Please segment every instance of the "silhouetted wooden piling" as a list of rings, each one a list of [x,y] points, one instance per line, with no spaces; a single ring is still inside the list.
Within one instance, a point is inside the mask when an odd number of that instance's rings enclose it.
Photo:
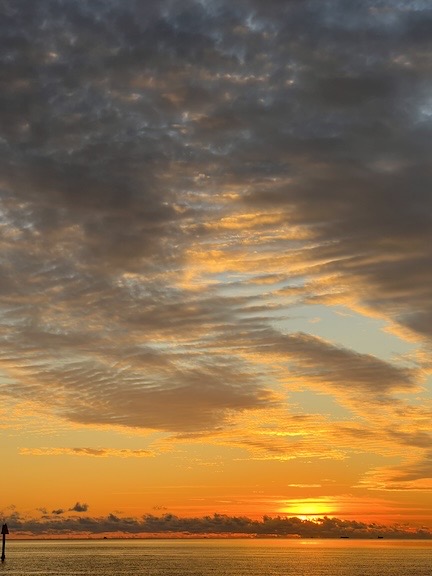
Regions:
[[[1,561],[4,562],[5,558],[5,551],[6,539],[6,535],[9,534],[9,531],[6,523],[5,522],[2,526],[2,532],[1,530],[2,536],[2,550]]]

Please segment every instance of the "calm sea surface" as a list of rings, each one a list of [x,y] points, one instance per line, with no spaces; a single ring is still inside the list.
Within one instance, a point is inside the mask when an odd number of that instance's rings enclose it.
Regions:
[[[115,576],[127,575],[136,576],[334,576],[432,576],[432,541],[348,540],[156,540],[139,540],[117,541],[109,540],[81,541],[8,541],[6,548],[6,561],[0,565],[0,576],[54,575]]]

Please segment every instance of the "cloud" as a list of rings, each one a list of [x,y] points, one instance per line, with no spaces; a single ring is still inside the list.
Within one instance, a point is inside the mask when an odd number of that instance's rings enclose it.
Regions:
[[[16,513],[8,517],[8,525],[11,532],[17,537],[42,536],[47,537],[61,536],[65,537],[78,536],[98,536],[102,534],[126,537],[176,536],[219,535],[229,536],[241,534],[251,536],[272,535],[302,537],[338,538],[343,535],[361,539],[382,536],[395,539],[410,538],[432,539],[432,533],[426,529],[418,529],[407,526],[392,526],[326,517],[307,520],[296,517],[281,516],[273,517],[266,516],[261,520],[255,520],[242,516],[232,516],[217,514],[212,516],[184,518],[168,513],[161,516],[146,515],[141,518],[125,517],[111,513],[102,517],[73,517],[38,520],[29,518],[25,519]]]
[[[309,387],[330,393],[359,413],[370,413],[371,404],[395,410],[405,406],[396,394],[418,392],[424,374],[403,364],[352,350],[311,334],[277,332],[274,321],[296,304],[343,305],[380,318],[419,345],[430,346],[432,318],[430,119],[431,113],[428,59],[430,14],[426,9],[387,2],[265,2],[153,3],[113,0],[108,3],[17,3],[5,0],[1,35],[4,75],[1,85],[1,303],[0,358],[3,396],[19,402],[34,401],[52,415],[84,426],[108,425],[165,431],[174,436],[228,432],[246,414],[259,414],[278,406],[287,388]],[[43,453],[97,456],[139,456],[133,451],[85,448],[43,449]],[[280,440],[245,439],[243,444],[280,452]],[[410,440],[425,449],[423,435]],[[392,438],[403,445],[407,437]]]
[[[20,448],[19,453],[25,456],[56,456],[67,455],[78,456],[101,457],[115,457],[126,458],[135,457],[140,458],[153,456],[153,453],[147,450],[143,450],[102,448],[78,447],[74,448],[64,447],[57,447],[53,448],[44,447],[40,448]]]
[[[407,457],[404,460],[400,465],[391,467],[382,467],[369,471],[361,481],[359,485],[373,490],[394,491],[425,491],[429,492],[432,488],[431,475],[432,477],[432,452],[429,448],[430,442],[425,450],[421,452],[415,451]]]
[[[315,336],[304,333],[283,334],[271,328],[240,333],[232,332],[232,343],[243,358],[256,365],[257,369],[264,370],[269,366],[274,379],[288,390],[313,389],[318,392],[332,395],[338,403],[369,421],[369,425],[374,429],[379,420],[384,425],[390,415],[398,419],[401,423],[406,420],[403,411],[404,402],[397,396],[401,393],[421,392],[420,384],[424,377],[421,370],[393,364],[368,354],[362,354]],[[370,407],[375,405],[381,410],[371,419]]]
[[[307,488],[319,488],[323,486],[320,484],[289,484],[286,486],[290,487]]]
[[[73,507],[69,509],[70,511],[81,512],[85,512],[87,511],[89,507],[88,504],[77,502],[76,503]]]

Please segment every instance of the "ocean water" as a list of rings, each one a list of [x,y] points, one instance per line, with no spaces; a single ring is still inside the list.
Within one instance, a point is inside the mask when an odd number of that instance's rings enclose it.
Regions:
[[[0,565],[0,576],[54,575],[59,576],[79,575],[86,576],[321,576],[432,576],[432,541],[348,540],[208,540],[162,540],[7,541],[6,561]]]

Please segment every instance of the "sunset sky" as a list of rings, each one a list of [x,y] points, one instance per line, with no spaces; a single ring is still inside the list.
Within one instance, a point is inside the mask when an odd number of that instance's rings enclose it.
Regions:
[[[0,510],[8,523],[24,522],[29,531],[42,532],[45,524],[86,518],[97,523],[108,517],[135,519],[147,514],[198,517],[211,514],[313,518],[326,515],[346,520],[432,527],[432,6],[430,0],[1,0],[0,275],[0,377],[1,481]]]

